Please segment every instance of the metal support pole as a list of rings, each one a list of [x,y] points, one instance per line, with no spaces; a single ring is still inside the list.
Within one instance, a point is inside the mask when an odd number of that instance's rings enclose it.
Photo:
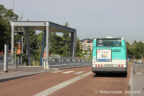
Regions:
[[[24,33],[22,36],[22,43],[21,41],[22,46],[21,49],[22,47],[21,53],[22,55],[23,54],[24,44],[24,36],[23,38]],[[23,63],[23,58],[21,54],[21,64]]]
[[[42,63],[43,59],[42,61],[43,57],[43,56],[45,44],[46,32],[44,32],[42,40],[42,46],[41,51],[40,62],[40,66],[42,66]]]
[[[23,44],[24,39],[22,35],[22,43],[21,41],[22,47],[20,48],[22,48],[21,52],[23,55],[23,52],[24,42]]]
[[[12,21],[11,23],[11,55],[13,59],[14,57],[14,26]],[[12,64],[14,62],[12,58]]]
[[[72,32],[71,35],[71,55],[72,59],[74,59],[76,54],[75,55],[76,51],[76,32]]]
[[[49,69],[48,59],[49,51],[49,24],[50,23],[46,22],[46,62],[44,66],[44,69]]]
[[[4,47],[4,72],[8,72],[8,61],[9,49],[8,45],[5,44]]]
[[[71,57],[73,57],[73,33],[71,31]]]
[[[76,30],[74,33],[74,42],[73,55],[73,60],[76,56],[76,47],[77,37]]]
[[[25,38],[26,36],[27,49],[27,51],[28,55],[27,53],[28,57],[28,63],[30,67],[31,65],[31,56],[30,47],[29,40],[29,36],[26,30],[25,29],[24,27]]]

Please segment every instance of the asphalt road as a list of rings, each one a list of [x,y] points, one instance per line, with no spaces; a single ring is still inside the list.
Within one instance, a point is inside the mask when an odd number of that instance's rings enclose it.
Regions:
[[[129,76],[130,70],[128,70],[128,76],[126,77],[121,76],[123,75],[117,74],[110,74],[112,73],[106,74],[107,73],[99,75],[93,74],[90,75],[85,78],[84,77],[81,81],[80,79],[79,81],[72,84],[50,95],[51,96],[127,96],[131,94],[125,93],[129,91],[128,90]]]
[[[82,68],[77,68],[65,69],[52,72],[48,72],[35,75],[22,78],[21,78],[14,80],[3,82],[0,83],[0,96],[34,96],[32,95],[40,96],[39,93],[41,93],[44,95],[48,94],[51,96],[126,96],[130,95],[124,92],[129,90],[128,89],[129,79],[130,68],[128,68],[128,76],[126,77],[122,77],[121,75],[117,74],[107,74],[97,75],[91,72],[91,67],[84,67]]]

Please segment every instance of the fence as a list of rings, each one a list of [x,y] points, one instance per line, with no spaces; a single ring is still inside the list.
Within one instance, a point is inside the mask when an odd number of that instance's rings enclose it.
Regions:
[[[16,63],[16,66],[29,66],[27,56],[26,58],[22,57],[18,56],[20,57],[18,57],[15,59]],[[40,64],[40,60],[36,58],[32,57],[30,57],[31,59],[31,66],[39,66]]]
[[[8,61],[8,67],[11,68],[15,68],[16,66],[16,60],[14,60],[12,56],[9,56]]]
[[[133,61],[133,70],[134,74],[139,73],[144,73],[144,62],[141,62]]]
[[[80,59],[78,58],[74,59],[70,58],[50,58],[48,59],[49,67],[50,68],[61,68],[59,69],[65,68],[78,67],[80,67],[91,66],[92,62],[89,60]],[[43,59],[43,66],[46,62],[46,59]]]
[[[2,55],[0,55],[0,69],[3,69],[4,60],[4,56]]]
[[[14,59],[13,61],[13,59],[10,55],[8,58],[8,68],[16,68],[16,64]],[[4,65],[3,67],[4,63],[4,55],[0,55],[0,69],[2,72]]]

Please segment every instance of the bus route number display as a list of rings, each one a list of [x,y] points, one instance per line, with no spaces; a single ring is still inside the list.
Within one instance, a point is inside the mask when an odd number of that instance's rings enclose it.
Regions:
[[[97,61],[102,62],[106,62],[111,61],[111,49],[97,49]]]

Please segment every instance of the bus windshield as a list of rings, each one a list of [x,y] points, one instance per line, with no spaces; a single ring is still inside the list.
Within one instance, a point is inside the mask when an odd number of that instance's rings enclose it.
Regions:
[[[107,46],[116,47],[120,47],[121,45],[121,39],[119,38],[113,39],[115,38],[108,39],[110,38],[106,38],[102,39],[97,39],[96,44],[96,46],[102,47],[103,46]]]

